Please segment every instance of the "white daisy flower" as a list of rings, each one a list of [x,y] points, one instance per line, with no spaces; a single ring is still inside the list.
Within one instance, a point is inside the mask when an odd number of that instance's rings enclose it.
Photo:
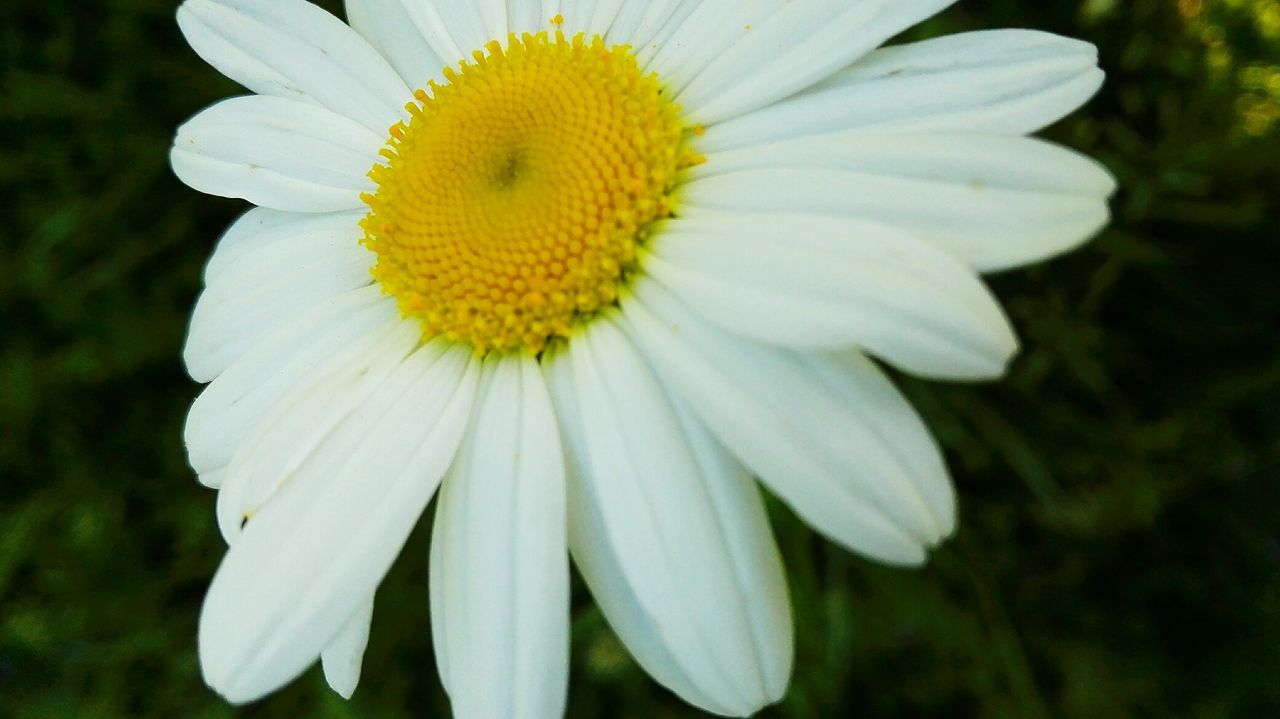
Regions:
[[[564,712],[567,685],[570,554],[616,634],[652,677],[695,706],[720,715],[746,716],[784,695],[792,668],[792,625],[784,573],[755,478],[819,532],[850,551],[894,565],[916,565],[955,528],[954,494],[937,443],[876,362],[922,377],[958,380],[999,378],[1017,347],[1013,329],[978,274],[1039,261],[1082,244],[1106,223],[1113,178],[1093,160],[1026,136],[1080,106],[1103,81],[1092,45],[1033,31],[978,32],[877,50],[888,39],[950,5],[950,0],[347,0],[350,26],[303,0],[187,0],[177,14],[183,33],[203,59],[256,94],[220,101],[180,127],[171,154],[175,173],[195,190],[257,204],[228,230],[210,260],[184,355],[192,377],[209,385],[194,403],[185,432],[191,463],[205,484],[218,488],[217,518],[230,548],[210,587],[199,625],[199,654],[206,681],[233,703],[258,700],[320,661],[333,688],[349,697],[358,680],[376,589],[438,488],[430,555],[432,627],[441,677],[459,718],[556,717]]]

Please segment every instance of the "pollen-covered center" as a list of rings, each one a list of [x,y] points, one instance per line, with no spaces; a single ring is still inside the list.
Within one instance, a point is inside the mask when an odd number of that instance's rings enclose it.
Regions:
[[[366,243],[377,255],[374,277],[398,302],[402,312],[421,321],[426,336],[443,335],[484,352],[526,348],[536,353],[553,337],[567,337],[575,323],[616,300],[649,224],[671,214],[668,196],[679,170],[697,161],[687,148],[678,108],[665,98],[656,76],[643,73],[630,49],[558,33],[512,36],[505,47],[493,41],[457,70],[445,69],[447,82],[416,92],[417,102],[409,105],[410,118],[392,128],[383,163],[370,172],[379,188],[364,198],[371,209],[362,224]]]

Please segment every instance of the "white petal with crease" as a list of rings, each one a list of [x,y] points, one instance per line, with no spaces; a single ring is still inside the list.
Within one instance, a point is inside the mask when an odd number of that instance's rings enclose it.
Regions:
[[[329,438],[334,430],[360,412],[370,396],[374,395],[421,340],[421,330],[414,322],[395,321],[384,325],[381,333],[364,342],[341,348],[325,358],[296,382],[255,424],[253,431],[242,443],[228,466],[217,501],[217,519],[225,540],[231,545],[238,539],[244,520],[256,514],[271,498]],[[420,349],[419,362],[440,351],[437,345]]]
[[[851,66],[794,97],[732,119],[711,128],[699,146],[711,152],[786,139],[849,130],[908,133],[945,131],[1021,135],[1032,133],[1060,119],[1088,100],[1102,84],[1103,74],[1097,67],[1097,49],[1089,43],[1041,32],[1022,30],[996,30],[961,34],[877,50]]]
[[[197,301],[184,350],[184,359],[192,378],[204,383],[212,380],[262,338],[328,298],[371,284],[373,256],[359,241],[363,233],[358,224],[363,212],[310,215],[297,215],[258,209],[241,219],[215,249],[206,272],[206,288]]]
[[[917,565],[925,560],[925,550],[943,540],[955,527],[949,482],[937,451],[914,413],[896,394],[870,362],[863,360],[846,368],[858,374],[848,376],[818,368],[808,356],[766,347],[716,330],[651,281],[640,280],[622,307],[624,326],[670,387],[681,395],[712,433],[813,527],[849,549],[892,564]],[[911,454],[931,447],[923,456]]]
[[[368,642],[374,605],[372,598],[358,608],[331,643],[322,651],[321,658],[323,670],[326,680],[332,689],[345,699],[350,699],[359,683],[364,655]]]
[[[184,432],[189,462],[201,474],[224,468],[267,410],[313,368],[326,358],[346,347],[359,346],[369,342],[401,321],[394,301],[384,296],[379,287],[372,286],[339,295],[324,301],[270,335],[265,336],[203,390],[191,407]]]
[[[743,36],[714,56],[688,84],[680,84],[677,100],[695,120],[709,125],[764,107],[824,80],[834,72],[871,51],[891,37],[942,10],[956,0],[813,0],[809,2],[764,3],[764,7],[763,17],[746,28],[734,26]],[[702,28],[704,33],[717,26],[708,24]]]
[[[891,227],[852,219],[779,214],[756,217],[704,214],[664,223],[646,247],[645,272],[676,292],[699,313],[729,329],[762,342],[802,349],[828,349],[859,346],[907,371],[926,376],[953,379],[981,379],[1001,376],[1018,345],[1001,307],[973,271],[937,249]]]
[[[510,355],[488,360],[470,429],[441,491],[431,543],[431,617],[438,664],[456,716],[463,719],[506,717],[513,719],[553,719],[563,714],[568,677],[569,589],[565,510],[564,467],[557,427],[545,384],[535,359]]]
[[[382,54],[397,71],[407,88],[416,89],[426,87],[429,80],[440,77],[444,63],[416,27],[403,0],[346,0],[346,11],[351,26]]]
[[[412,98],[409,90],[386,60],[349,26],[306,0],[188,0],[178,9],[178,23],[195,52],[221,72],[258,94],[278,96],[313,103],[353,120],[381,136],[404,115],[403,105]]]
[[[890,225],[936,245],[980,271],[992,271],[1037,261],[1074,248],[1098,233],[1110,218],[1108,201],[1116,182],[1100,164],[1076,153],[1039,140],[995,135],[953,134],[888,135],[851,133],[801,139],[712,154],[708,169],[695,171],[679,192],[690,216],[699,208],[745,213],[809,214],[853,218]]]
[[[288,682],[314,663],[371,595],[384,576],[452,460],[471,408],[477,371],[467,349],[454,348],[442,354],[415,355],[406,360],[357,415],[344,422],[252,520],[224,558],[206,598],[200,619],[199,646],[202,671],[207,683],[233,703],[251,702]]]
[[[170,158],[174,173],[191,188],[213,195],[245,199],[257,205],[293,212],[330,212],[361,207],[360,193],[376,189],[368,175],[385,140],[352,121],[323,108],[293,100],[264,96],[248,96],[228,99],[211,106],[180,127],[173,142]]]
[[[611,322],[601,319],[574,338],[573,347],[548,363],[558,409],[574,457],[570,507],[570,542],[576,561],[611,624],[644,668],[689,701],[715,713],[745,716],[780,698],[789,676],[791,649],[789,609],[782,569],[758,493],[748,476],[689,417],[682,417],[628,339]]]
[[[691,4],[686,0],[622,0],[608,32],[605,37],[612,44],[630,45],[637,50],[641,49],[681,6]]]

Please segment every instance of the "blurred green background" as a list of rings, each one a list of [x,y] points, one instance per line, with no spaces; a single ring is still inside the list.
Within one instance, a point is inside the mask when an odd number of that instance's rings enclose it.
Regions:
[[[1088,248],[1060,261],[993,278],[1024,338],[1025,351],[1006,382],[981,387],[904,383],[947,449],[962,499],[962,529],[923,572],[880,568],[834,548],[775,506],[775,524],[790,573],[799,638],[792,691],[769,717],[1280,717],[1280,115],[1280,3],[1275,0],[969,0],[911,33],[911,37],[1016,25],[1083,37],[1098,44],[1111,79],[1096,101],[1046,134],[1104,160],[1121,181],[1114,226]],[[0,717],[447,717],[428,638],[426,533],[420,528],[381,592],[363,684],[350,704],[330,694],[317,670],[258,706],[230,709],[201,684],[194,651],[197,610],[223,548],[212,521],[214,495],[198,486],[184,462],[179,429],[197,387],[184,376],[178,355],[202,264],[219,232],[244,206],[186,190],[167,170],[167,143],[178,122],[237,88],[199,61],[176,32],[173,0],[16,0],[0,18],[0,583]],[[580,587],[576,589],[570,717],[696,717],[634,667]]]

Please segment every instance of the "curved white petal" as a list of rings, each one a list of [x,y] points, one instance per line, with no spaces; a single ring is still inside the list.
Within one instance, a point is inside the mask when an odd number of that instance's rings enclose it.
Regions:
[[[891,225],[923,239],[980,271],[994,271],[1041,260],[1072,249],[1096,235],[1110,218],[1108,202],[1116,183],[1103,166],[1072,151],[1039,140],[1007,136],[960,134],[864,135],[851,133],[808,138],[717,153],[679,191],[690,216],[700,208],[747,213],[795,213],[854,218]]]
[[[374,255],[359,243],[364,231],[358,225],[363,211],[317,215],[280,214],[285,218],[273,217],[270,210],[259,209],[239,220],[216,247],[206,272],[206,288],[196,302],[183,355],[190,375],[198,382],[209,382],[262,338],[325,299],[371,284]]]
[[[186,184],[199,191],[218,196],[245,199],[257,205],[294,212],[329,212],[362,207],[361,193],[377,189],[367,174],[378,159],[384,140],[359,124],[325,109],[297,101],[265,96],[249,96],[226,99],[201,112],[179,128],[170,153],[174,173]]]
[[[358,685],[361,673],[363,658],[368,642],[374,605],[372,597],[364,604],[359,606],[331,643],[320,653],[324,675],[331,688],[345,699],[350,699]]]
[[[701,121],[696,107],[691,108],[682,100],[681,91],[709,65],[736,45],[746,41],[754,29],[773,17],[786,4],[786,0],[702,0],[690,3],[688,8],[672,17],[653,43],[638,47],[638,56],[648,69],[655,72],[686,112]]]
[[[598,35],[606,37],[621,10],[625,0],[596,0],[593,14],[586,30],[588,35]]]
[[[280,227],[296,221],[302,216],[297,213],[283,212],[267,208],[255,207],[245,212],[232,223],[218,241],[215,249],[206,263],[202,277],[205,287],[215,281],[222,270],[256,247],[262,235],[275,231]]]
[[[219,489],[222,485],[226,475],[226,468],[224,467],[218,469],[205,471],[197,476],[199,482],[206,487],[213,489]]]
[[[225,540],[232,545],[238,539],[244,521],[256,514],[344,422],[351,421],[421,341],[421,330],[417,323],[396,320],[385,324],[383,332],[339,349],[303,375],[254,424],[253,430],[236,450],[225,474],[217,500],[217,520]],[[441,351],[437,344],[419,350],[420,362]]]
[[[471,60],[474,52],[483,50],[486,43],[495,39],[505,44],[508,31],[506,0],[433,0],[433,5],[456,48],[462,54],[455,57],[440,54],[446,64],[453,64],[464,58]]]
[[[851,550],[891,564],[916,565],[925,561],[925,550],[943,540],[954,528],[954,508],[950,485],[938,451],[918,417],[870,362],[853,353],[837,361],[771,348],[726,334],[705,323],[654,282],[641,279],[623,303],[622,324],[668,385],[685,400],[713,434],[814,528]]]
[[[397,4],[442,65],[436,68],[437,72],[445,66],[454,66],[464,59],[471,61],[474,52],[483,49],[485,43],[491,40],[505,41],[508,29],[527,30],[531,28],[513,28],[508,19],[508,0],[436,0],[429,2],[406,0],[377,0],[381,3]]]
[[[734,42],[708,57],[705,66],[695,60],[689,69],[697,72],[689,82],[675,81],[676,99],[694,120],[710,125],[764,107],[820,82],[905,29],[939,12],[956,0],[813,0],[809,2],[736,2],[732,5],[763,5],[759,19],[743,25],[727,21],[723,24],[740,35]],[[719,23],[699,22],[702,34],[718,34]],[[678,78],[689,71],[681,70]]]
[[[638,52],[642,52],[650,57],[657,48],[652,46],[650,41],[675,18],[681,17],[696,8],[701,0],[623,0],[606,36],[607,40],[612,44],[630,45]]]
[[[345,0],[346,13],[351,26],[382,54],[395,69],[407,87],[416,89],[426,87],[430,80],[439,77],[444,64],[437,53],[418,30],[403,0]]]
[[[487,361],[472,423],[440,495],[431,544],[431,619],[439,668],[457,718],[555,719],[563,714],[568,677],[569,607],[568,555],[566,537],[564,469],[559,435],[547,390],[536,361],[527,357],[508,356]]]
[[[224,468],[266,411],[323,360],[347,347],[366,346],[401,321],[394,301],[384,296],[379,287],[371,286],[332,297],[263,338],[215,379],[194,401],[188,416],[184,434],[190,464],[200,475]]]
[[[699,148],[712,152],[790,138],[850,130],[881,132],[908,132],[963,131],[1018,135],[1033,133],[1070,113],[1094,95],[1103,82],[1103,72],[1097,68],[1097,48],[1086,42],[1029,30],[996,30],[960,34],[877,50],[856,63],[798,95],[709,128]]]
[[[550,21],[554,14],[543,17],[542,0],[506,0],[508,29],[514,33],[537,32],[551,28]]]
[[[890,227],[849,218],[827,218],[804,215],[735,216],[706,214],[661,224],[645,248],[644,271],[680,296],[701,314],[730,330],[761,342],[802,349],[829,349],[859,346],[909,372],[943,379],[982,379],[1001,376],[1018,346],[1013,331],[1000,306],[973,271],[943,252]]]
[[[611,322],[602,319],[591,324],[548,364],[558,411],[575,462],[570,487],[570,546],[587,583],[618,634],[640,662],[654,677],[699,707],[721,714],[745,716],[780,698],[790,677],[791,637],[789,606],[781,562],[755,485],[692,418],[679,412],[630,342]]]
[[[640,47],[661,25],[670,14],[684,0],[622,0],[614,20],[605,36],[606,40],[611,44],[630,45],[634,48]],[[647,21],[647,17],[654,18]]]
[[[385,140],[385,134],[404,114],[404,106],[411,98],[411,93],[385,59],[345,23],[306,0],[188,0],[178,10],[178,24],[194,50],[219,71],[258,94],[278,96],[317,104],[359,123]]]
[[[344,422],[246,526],[238,541],[232,545],[213,580],[200,617],[199,652],[205,682],[233,703],[252,701],[287,683],[313,663],[371,596],[396,557],[453,458],[471,408],[478,372],[467,350],[455,347],[449,351],[410,356],[360,411]]]

